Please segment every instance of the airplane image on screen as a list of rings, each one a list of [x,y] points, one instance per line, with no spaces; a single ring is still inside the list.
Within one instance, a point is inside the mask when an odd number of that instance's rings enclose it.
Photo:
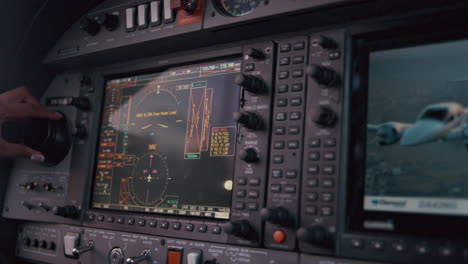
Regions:
[[[391,121],[380,124],[367,124],[368,132],[375,132],[375,141],[380,145],[391,145],[398,142],[403,146],[415,146],[439,140],[464,140],[465,145],[468,149],[468,108],[464,108],[461,104],[452,102],[438,103],[430,105],[424,108],[419,115],[415,123],[411,124]]]

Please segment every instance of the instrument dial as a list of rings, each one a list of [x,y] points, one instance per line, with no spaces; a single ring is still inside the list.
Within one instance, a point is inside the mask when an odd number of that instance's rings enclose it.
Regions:
[[[215,4],[215,5],[223,15],[234,17],[240,17],[249,14],[254,11],[254,9],[258,7],[262,1],[263,0],[214,0]]]
[[[156,206],[160,204],[164,201],[165,196],[170,179],[169,174],[169,170],[166,161],[166,157],[164,157],[160,154],[156,152],[150,152],[141,156],[137,161],[130,179],[130,184],[132,195],[132,197],[137,204],[144,206]]]

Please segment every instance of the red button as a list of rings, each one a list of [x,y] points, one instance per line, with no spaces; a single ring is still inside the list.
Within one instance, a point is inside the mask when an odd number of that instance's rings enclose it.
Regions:
[[[167,264],[181,264],[181,252],[179,251],[172,250],[168,250],[167,257]]]
[[[281,230],[278,230],[273,233],[273,240],[277,243],[282,243],[286,240],[286,236],[285,232]]]

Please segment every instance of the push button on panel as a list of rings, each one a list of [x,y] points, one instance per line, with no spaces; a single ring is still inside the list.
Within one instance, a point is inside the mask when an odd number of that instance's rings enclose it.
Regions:
[[[280,51],[283,52],[289,52],[291,49],[291,44],[281,44],[280,47]]]
[[[281,230],[278,230],[273,233],[273,240],[277,243],[282,243],[286,240],[286,236],[285,232]]]
[[[283,85],[279,85],[278,88],[278,93],[284,93],[288,92],[289,88],[290,87],[286,84],[281,84]]]
[[[136,28],[135,20],[137,19],[135,18],[136,12],[136,8],[134,7],[129,7],[131,8],[127,8],[125,12],[126,16],[126,31],[129,32],[134,31]]]
[[[182,262],[182,258],[181,251],[179,250],[173,249],[169,249],[167,253],[167,264],[181,264]]]
[[[138,5],[138,16],[137,20],[138,26],[139,29],[143,29],[148,27],[148,4]]]
[[[161,24],[161,1],[152,1],[150,4],[150,22],[151,26],[156,26]]]
[[[163,8],[164,18],[164,23],[170,23],[174,22],[175,18],[174,10],[171,7],[171,0],[164,0]]]

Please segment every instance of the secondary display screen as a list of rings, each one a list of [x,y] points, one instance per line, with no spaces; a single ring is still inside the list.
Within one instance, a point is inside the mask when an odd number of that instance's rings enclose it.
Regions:
[[[368,99],[366,169],[364,209],[368,211],[444,215],[468,215],[468,112],[467,108],[468,100],[468,40],[371,52],[369,60],[369,78]]]
[[[161,72],[116,79],[107,81],[94,185],[93,208],[101,208],[176,215],[195,216],[222,219],[229,219],[237,126],[231,115],[238,110],[240,89],[234,82],[235,75],[240,72],[241,62],[237,58],[203,64],[168,69]]]

